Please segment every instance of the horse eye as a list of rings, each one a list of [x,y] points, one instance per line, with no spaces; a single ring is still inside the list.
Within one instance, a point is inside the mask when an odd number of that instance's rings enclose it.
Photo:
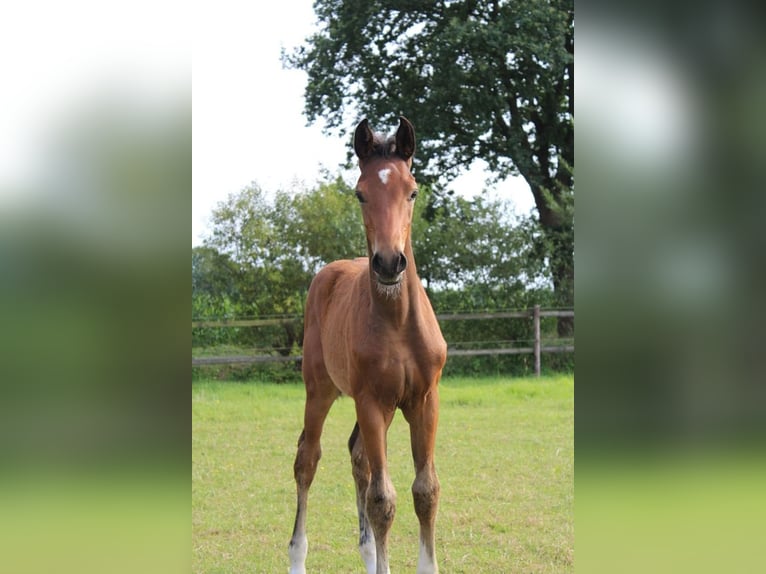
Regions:
[[[417,190],[413,190],[411,194],[409,199],[410,201],[414,201],[416,198],[418,193]]]
[[[355,192],[356,197],[360,203],[365,203],[365,200],[362,194],[358,191]]]

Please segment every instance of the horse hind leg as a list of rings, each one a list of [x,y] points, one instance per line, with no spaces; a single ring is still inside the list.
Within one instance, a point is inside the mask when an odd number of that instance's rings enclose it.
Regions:
[[[321,455],[321,449],[311,455],[307,454],[307,449],[305,445],[305,429],[298,438],[298,450],[294,466],[294,472],[297,488],[297,508],[293,532],[288,548],[290,563],[289,574],[305,574],[305,563],[308,547],[306,532],[306,517],[308,490],[316,469],[316,465]],[[309,467],[314,467],[312,472],[307,472]]]
[[[359,551],[366,568],[367,574],[376,574],[376,554],[374,534],[368,520],[365,508],[366,504],[366,495],[370,480],[370,467],[364,449],[364,445],[359,434],[359,425],[356,423],[349,439],[348,445],[352,464],[352,474],[355,482],[356,496],[359,524]]]
[[[308,542],[306,532],[306,527],[308,492],[315,475],[321,455],[320,437],[325,419],[330,408],[337,397],[337,393],[330,387],[324,392],[318,394],[307,390],[307,395],[304,419],[304,428],[299,438],[294,470],[297,492],[297,507],[294,527],[288,550],[290,562],[289,574],[305,574],[305,564],[308,548]]]

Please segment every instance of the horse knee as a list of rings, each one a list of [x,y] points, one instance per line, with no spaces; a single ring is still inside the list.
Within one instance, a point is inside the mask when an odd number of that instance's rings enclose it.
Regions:
[[[387,476],[380,478],[375,478],[371,481],[367,491],[366,502],[366,511],[368,519],[372,525],[376,536],[387,533],[394,518],[396,506],[396,492],[389,478]]]
[[[296,481],[299,486],[308,488],[313,480],[321,455],[321,448],[318,442],[315,444],[309,444],[305,439],[305,430],[300,436],[298,442],[298,447],[294,467],[294,476]]]
[[[412,486],[412,491],[415,510],[418,517],[427,518],[432,518],[436,512],[440,491],[440,485],[438,477],[433,469],[419,473]]]

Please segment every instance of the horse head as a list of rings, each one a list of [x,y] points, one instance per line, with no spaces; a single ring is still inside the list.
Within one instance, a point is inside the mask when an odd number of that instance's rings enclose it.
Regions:
[[[354,150],[359,160],[360,176],[356,185],[356,196],[360,202],[366,234],[371,272],[379,290],[387,294],[396,290],[403,280],[411,252],[410,235],[414,201],[417,195],[417,184],[411,172],[412,160],[415,149],[415,138],[413,125],[405,118],[401,116],[396,135],[386,138],[371,132],[367,118],[360,122],[354,133]]]

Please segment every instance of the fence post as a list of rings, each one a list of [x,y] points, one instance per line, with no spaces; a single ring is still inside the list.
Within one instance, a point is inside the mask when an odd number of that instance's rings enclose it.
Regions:
[[[541,346],[540,323],[540,305],[535,305],[533,310],[534,332],[534,349],[535,371],[536,377],[540,377],[541,365]]]

